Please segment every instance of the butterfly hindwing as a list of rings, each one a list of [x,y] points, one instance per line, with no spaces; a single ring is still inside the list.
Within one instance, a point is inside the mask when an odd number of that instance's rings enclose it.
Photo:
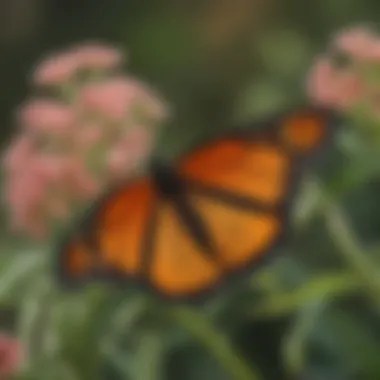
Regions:
[[[157,292],[167,298],[186,298],[202,293],[205,289],[209,289],[217,284],[221,277],[222,273],[222,269],[212,257],[191,233],[191,227],[184,222],[178,209],[173,203],[168,202],[164,202],[158,207],[156,230],[153,239],[151,260],[146,280],[150,283]]]
[[[99,200],[86,215],[76,232],[70,236],[62,247],[61,272],[68,281],[76,279],[76,268],[87,259],[86,277],[93,279],[108,279],[112,276],[116,277],[116,274],[132,278],[138,278],[142,269],[145,246],[156,199],[150,180],[144,178],[117,188],[108,193]]]
[[[94,263],[94,258],[93,254],[83,240],[82,236],[76,231],[69,231],[64,238],[63,244],[60,245],[58,255],[59,255],[58,259],[57,274],[59,279],[64,285],[69,286],[82,285],[91,279],[93,275]]]
[[[118,271],[132,277],[139,277],[143,260],[144,242],[147,241],[147,237],[149,222],[152,215],[156,199],[150,179],[143,179],[116,190],[99,205],[94,216],[94,224],[92,232],[95,248],[104,261],[111,267],[113,271]]]
[[[192,201],[193,208],[200,216],[207,230],[213,245],[218,254],[218,259],[225,275],[241,270],[253,262],[258,262],[265,256],[267,252],[279,242],[283,236],[284,228],[284,222],[283,215],[279,215],[274,209],[259,206],[254,202],[249,202],[248,198],[242,203],[240,199],[236,201],[232,198],[228,198],[214,194],[211,198],[209,192],[193,191],[189,188],[189,197]]]

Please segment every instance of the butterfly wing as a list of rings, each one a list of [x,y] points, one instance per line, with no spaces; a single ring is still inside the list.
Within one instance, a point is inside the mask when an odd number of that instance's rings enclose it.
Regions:
[[[64,238],[62,243],[59,248],[59,255],[57,271],[58,277],[61,282],[67,286],[71,286],[82,285],[92,278],[95,261],[92,253],[86,245],[81,234],[76,231],[70,231]]]
[[[327,109],[317,108],[307,108],[299,110],[285,113],[274,119],[272,123],[270,134],[277,143],[288,151],[288,153],[294,157],[303,159],[312,158],[317,154],[323,152],[324,148],[330,144],[335,131],[339,123],[337,115]]]
[[[146,281],[155,292],[166,299],[187,299],[199,294],[205,290],[216,286],[221,278],[221,269],[214,260],[206,254],[203,254],[202,248],[197,242],[189,229],[187,224],[181,219],[177,209],[172,203],[166,202],[162,202],[157,209],[155,229],[151,245],[150,258],[147,262],[145,277]]]
[[[82,221],[76,233],[67,238],[61,248],[60,261],[60,277],[66,282],[84,281],[91,278],[103,279],[122,274],[125,277],[138,278],[143,264],[145,245],[150,233],[149,229],[156,201],[156,197],[149,179],[144,178],[118,188],[105,195],[92,208]]]
[[[199,216],[219,256],[221,264],[219,283],[250,269],[261,261],[281,243],[288,234],[290,207],[299,184],[303,165],[326,145],[330,141],[334,119],[326,112],[316,109],[307,109],[294,113],[290,113],[274,120],[267,130],[227,137],[212,142],[185,157],[179,165],[179,172],[186,185],[187,193],[193,209]]]

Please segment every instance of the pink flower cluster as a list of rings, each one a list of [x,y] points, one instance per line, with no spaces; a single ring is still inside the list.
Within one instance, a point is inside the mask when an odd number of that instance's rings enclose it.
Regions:
[[[368,109],[373,110],[378,107],[378,103],[380,86],[380,73],[378,68],[380,61],[380,36],[369,28],[364,26],[359,26],[344,30],[336,34],[333,39],[328,51],[322,56],[318,58],[310,73],[308,80],[308,93],[311,99],[316,103],[325,106],[331,107],[339,111],[345,112],[354,110],[358,107],[368,107]],[[343,64],[341,63],[339,58],[343,58]]]
[[[15,374],[20,368],[21,364],[23,360],[23,353],[22,347],[19,341],[5,333],[0,333],[0,380],[4,380],[9,378],[8,376]]]
[[[38,65],[34,72],[33,79],[34,83],[38,85],[61,85],[71,81],[78,72],[85,70],[106,70],[118,68],[123,61],[123,56],[120,51],[111,47],[95,43],[88,43],[88,44],[71,48],[63,53],[59,52],[48,57]]]
[[[58,96],[54,97],[36,96],[27,100],[18,110],[17,121],[20,129],[15,139],[5,153],[3,162],[6,176],[5,187],[5,198],[11,213],[12,225],[15,229],[27,231],[31,235],[42,238],[46,234],[49,221],[66,217],[75,205],[91,198],[112,182],[128,175],[149,155],[158,127],[168,116],[167,107],[157,94],[146,85],[132,77],[121,73],[120,65],[123,61],[123,56],[119,50],[105,45],[92,43],[77,47],[55,54],[41,62],[34,71],[33,82],[36,87],[51,87]]]

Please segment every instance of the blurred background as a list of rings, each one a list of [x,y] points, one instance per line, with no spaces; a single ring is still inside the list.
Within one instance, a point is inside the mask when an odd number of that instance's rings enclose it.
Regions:
[[[0,326],[4,333],[4,354],[0,354],[0,368],[12,349],[5,336],[11,337],[25,355],[15,371],[15,379],[112,380],[172,380],[180,378],[190,380],[287,380],[380,380],[380,244],[380,182],[376,170],[380,173],[379,144],[371,156],[353,132],[341,136],[318,170],[309,174],[295,208],[295,233],[291,244],[242,286],[209,302],[197,309],[164,305],[137,292],[93,289],[67,294],[50,283],[50,260],[55,241],[51,239],[36,243],[20,234],[10,233],[7,206],[2,205],[0,275]],[[31,73],[37,62],[49,52],[89,40],[104,41],[127,52],[127,71],[154,88],[170,104],[171,118],[163,127],[157,148],[169,156],[175,156],[206,134],[306,103],[306,78],[315,60],[326,48],[333,32],[363,22],[377,23],[380,16],[380,2],[373,0],[321,0],[316,2],[260,0],[151,1],[49,0],[1,0],[0,5],[0,109],[1,145],[4,150],[17,133],[13,113],[29,94]],[[351,150],[341,150],[347,140]]]

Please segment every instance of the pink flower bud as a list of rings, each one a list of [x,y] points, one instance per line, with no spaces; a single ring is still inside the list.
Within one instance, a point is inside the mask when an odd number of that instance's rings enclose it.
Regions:
[[[333,42],[335,47],[342,52],[347,54],[355,59],[367,59],[371,57],[373,52],[373,48],[378,44],[378,38],[369,28],[358,26],[360,27],[355,27],[344,30],[337,34]]]
[[[27,129],[36,132],[48,132],[61,134],[68,132],[73,125],[75,120],[75,112],[71,107],[57,101],[46,99],[35,99],[37,100],[32,100],[24,105],[20,110],[19,117],[21,124]]]
[[[123,61],[123,54],[118,50],[112,47],[99,43],[89,43],[77,47],[73,49],[73,53],[75,54],[78,65],[81,69],[113,69],[119,66]]]
[[[82,109],[91,111],[106,117],[112,120],[119,121],[123,120],[127,115],[131,108],[136,95],[136,88],[133,82],[131,82],[124,78],[113,78],[108,80],[96,83],[91,83],[83,87],[80,93],[78,101]]]
[[[66,52],[59,54],[54,54],[48,57],[40,63],[38,65],[34,71],[32,79],[34,83],[38,85],[49,86],[53,86],[62,85],[72,80],[76,73],[79,67],[78,62],[77,56],[72,52]]]

